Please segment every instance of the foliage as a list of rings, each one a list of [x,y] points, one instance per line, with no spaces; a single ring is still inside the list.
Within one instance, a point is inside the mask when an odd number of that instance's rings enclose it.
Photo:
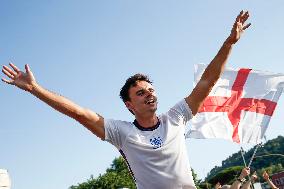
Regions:
[[[218,182],[220,182],[222,185],[227,184],[232,184],[234,180],[238,177],[243,167],[241,166],[233,166],[235,167],[230,167],[225,169],[221,171],[213,177],[212,177],[207,181],[210,183],[214,185]]]
[[[268,167],[267,167],[257,170],[257,175],[262,175],[265,170],[268,174],[272,175],[271,174],[280,172],[284,170],[284,166],[283,168],[282,164],[275,164],[277,165],[272,165]],[[261,182],[265,182],[265,180],[261,177],[259,177],[260,181]]]
[[[269,174],[280,172],[284,170],[284,136],[278,136],[278,137],[265,143],[262,147],[258,148],[255,158],[252,162],[251,167],[251,173],[256,171],[258,176],[259,176],[260,182],[264,182],[262,174],[265,169]],[[218,181],[222,184],[231,184],[240,173],[243,166],[243,161],[240,150],[239,152],[234,154],[222,162],[222,166],[215,166],[209,173],[205,180],[198,185],[202,188],[206,189],[210,188],[206,183],[209,182],[211,187],[214,186]],[[253,148],[244,153],[244,157],[246,160],[248,162],[253,154],[255,148]]]
[[[203,181],[205,182],[201,182],[197,187],[201,189],[212,189],[213,187],[213,185],[212,184],[207,182],[208,181]]]
[[[123,188],[136,189],[135,184],[127,168],[127,166],[122,157],[114,159],[110,168],[107,169],[105,174],[101,175],[97,178],[93,178],[93,176],[85,182],[77,185],[78,186],[71,186],[70,189],[112,189]],[[284,139],[283,135],[269,141],[259,148],[255,158],[251,165],[251,172],[256,170],[261,179],[262,171],[266,170],[270,174],[283,171],[284,169]],[[243,162],[242,157],[240,152],[234,154],[222,162],[222,166],[215,166],[210,172],[203,182],[199,179],[193,169],[192,170],[193,178],[196,185],[197,189],[207,189],[212,188],[218,181],[222,184],[231,184],[240,173],[243,166]],[[244,156],[247,162],[249,161],[253,153],[254,148],[246,152]],[[283,154],[281,155],[272,155],[270,154]],[[261,183],[264,180],[260,179]]]
[[[107,169],[105,174],[99,176],[99,177],[95,179],[91,176],[91,178],[85,182],[80,184],[77,185],[79,186],[71,186],[70,189],[108,189],[127,188],[132,189],[136,188],[133,180],[131,176],[128,171],[127,166],[123,158],[119,157],[114,159],[110,168]]]
[[[197,175],[191,167],[191,170],[194,182],[197,189],[202,189],[198,186],[201,184],[201,179],[198,179]]]
[[[268,169],[273,173],[283,170],[284,164],[284,137],[282,136],[278,136],[278,137],[267,142],[261,147],[258,150],[256,154],[256,158],[252,161],[251,168],[252,171],[257,170]],[[238,153],[235,153],[231,156],[222,162],[222,166],[215,166],[209,173],[206,179],[207,180],[209,180],[214,177],[221,171],[227,168],[237,166],[243,165],[243,162],[240,150]],[[252,148],[243,155],[246,160],[248,163],[254,151],[254,148]]]
[[[94,179],[93,176],[85,182],[77,185],[78,186],[71,186],[70,189],[112,189],[123,188],[136,189],[135,184],[130,174],[129,173],[127,166],[123,158],[119,157],[114,159],[112,164],[110,168],[107,169],[105,174],[99,176],[98,178]],[[192,171],[194,181],[197,187],[197,189],[201,189],[199,186],[201,182],[201,180],[197,178],[197,173],[196,175],[193,169],[191,169]]]

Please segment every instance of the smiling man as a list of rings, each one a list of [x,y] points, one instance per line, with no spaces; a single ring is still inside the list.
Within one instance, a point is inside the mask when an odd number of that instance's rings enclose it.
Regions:
[[[76,120],[100,138],[109,142],[117,148],[125,159],[136,183],[137,189],[180,189],[195,188],[188,159],[185,142],[185,127],[188,121],[197,113],[200,106],[209,93],[221,74],[227,61],[233,46],[240,38],[244,30],[250,26],[250,24],[244,25],[249,16],[248,12],[241,11],[237,17],[229,36],[225,41],[217,54],[205,70],[200,80],[189,96],[177,103],[165,113],[160,115],[156,115],[157,105],[157,99],[156,94],[151,82],[148,77],[142,74],[137,74],[130,77],[120,91],[120,96],[128,109],[135,116],[135,120],[131,122],[109,119],[105,119],[98,114],[88,109],[81,107],[64,97],[56,94],[45,89],[37,83],[28,65],[25,65],[25,73],[11,63],[7,66],[3,66],[2,72],[11,79],[9,80],[2,77],[2,81],[29,92],[56,110]]]

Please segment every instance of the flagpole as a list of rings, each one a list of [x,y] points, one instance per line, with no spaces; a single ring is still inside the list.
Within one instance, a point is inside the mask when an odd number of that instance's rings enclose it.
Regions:
[[[244,151],[242,146],[240,147],[241,151],[240,149],[241,153],[241,154],[243,161],[243,162],[245,166],[246,167],[247,167],[246,162],[244,156]]]
[[[244,151],[241,145],[240,149],[241,147],[241,153],[242,157],[245,167],[247,167],[251,168],[250,167],[252,162],[255,156],[258,149],[262,144],[262,142],[261,142],[257,144],[254,151],[252,156],[249,162],[248,167],[246,164],[246,162],[244,156]],[[253,183],[249,184],[252,186],[250,187],[254,189],[254,187]],[[250,182],[251,180],[250,175],[248,178]]]
[[[256,145],[256,146],[253,154],[248,165],[249,168],[253,160],[258,149],[262,144],[262,142],[261,142]]]
[[[240,147],[241,149],[241,154],[245,167],[247,167],[246,162],[244,156],[244,151],[242,146]],[[254,189],[254,185],[251,183],[250,183],[250,187],[253,189]],[[251,179],[249,174],[248,176],[248,180],[251,182]],[[248,167],[250,167],[251,161],[250,162]]]
[[[256,145],[256,146],[253,154],[248,165],[248,167],[250,167],[253,160],[258,149],[262,144],[262,142],[261,142]],[[255,189],[254,188],[254,186],[252,182],[251,183],[251,188]],[[249,177],[250,182],[251,180],[250,175]]]

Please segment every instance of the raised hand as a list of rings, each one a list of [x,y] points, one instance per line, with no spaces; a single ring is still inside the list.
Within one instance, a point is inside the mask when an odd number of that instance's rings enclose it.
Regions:
[[[267,172],[265,171],[264,170],[262,177],[263,175],[264,180],[267,180],[265,181],[269,180],[269,176]]]
[[[243,168],[241,173],[239,177],[241,179],[242,179],[249,175],[250,173],[250,168],[248,167],[244,167],[246,168]]]
[[[233,44],[234,44],[239,40],[241,36],[244,31],[245,30],[252,24],[250,23],[245,25],[246,20],[249,18],[249,12],[247,11],[241,11],[239,15],[237,17],[234,24],[229,37],[229,41]]]
[[[23,72],[13,64],[11,63],[9,63],[10,67],[4,65],[2,69],[2,71],[6,76],[10,78],[10,80],[4,79],[6,78],[2,78],[2,81],[8,84],[17,86],[18,87],[26,91],[30,91],[29,92],[33,89],[33,86],[35,86],[36,82],[35,78],[28,65],[26,63],[25,67],[25,71],[27,72]]]
[[[221,189],[222,187],[221,183],[219,182],[217,182],[214,188],[215,189]]]
[[[258,177],[256,171],[251,175],[251,181],[255,182],[256,181]]]

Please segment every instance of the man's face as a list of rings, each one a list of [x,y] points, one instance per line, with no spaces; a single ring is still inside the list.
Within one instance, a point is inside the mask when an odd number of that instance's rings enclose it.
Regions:
[[[132,110],[134,113],[136,115],[141,114],[139,115],[144,115],[150,113],[150,114],[154,113],[157,109],[157,99],[155,91],[152,85],[149,83],[145,81],[139,81],[135,84],[137,85],[132,87],[129,89],[129,94],[130,100],[126,102],[125,103],[128,109]]]

